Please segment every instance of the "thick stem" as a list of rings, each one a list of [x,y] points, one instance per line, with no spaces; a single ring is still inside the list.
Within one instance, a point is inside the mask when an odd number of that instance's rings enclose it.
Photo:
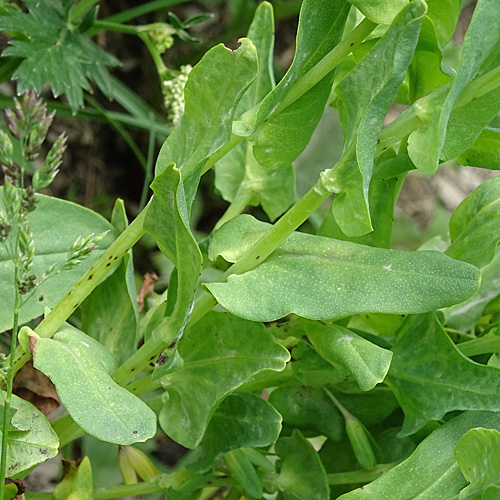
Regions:
[[[143,224],[149,204],[145,208],[129,226],[118,237],[81,279],[63,298],[54,308],[46,318],[39,324],[35,330],[38,335],[42,337],[49,338],[53,336],[61,326],[88,296],[102,281],[113,267],[117,265],[128,250],[141,238],[144,233]],[[16,353],[15,364],[15,371],[19,370],[27,361],[30,356],[19,348]]]
[[[389,464],[380,464],[369,470],[362,470],[327,474],[327,480],[330,485],[365,484],[373,481],[397,465],[399,463],[391,463]]]

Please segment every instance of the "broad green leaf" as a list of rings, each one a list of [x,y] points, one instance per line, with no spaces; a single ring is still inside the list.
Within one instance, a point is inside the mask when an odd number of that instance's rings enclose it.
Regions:
[[[237,449],[231,451],[224,456],[224,460],[231,474],[231,476],[237,480],[243,488],[246,494],[253,498],[261,498],[263,491],[261,482],[249,457],[246,455],[244,450]]]
[[[65,325],[64,329],[55,334],[52,339],[38,337],[34,331],[29,334],[30,348],[32,352],[34,366],[50,378],[55,385],[60,398],[73,420],[88,433],[104,441],[120,444],[128,444],[145,441],[156,434],[156,416],[148,406],[128,391],[115,383],[109,374],[113,361],[112,355],[100,343],[74,328]]]
[[[284,423],[289,427],[299,429],[308,435],[312,432],[316,435],[323,435],[335,441],[339,441],[344,434],[344,420],[342,416],[335,405],[322,389],[310,387],[293,387],[281,386],[272,391],[269,397],[269,401],[278,411],[282,415]]]
[[[138,340],[138,324],[139,320],[137,306],[137,292],[135,284],[131,249],[124,257],[112,275],[107,278],[105,282],[98,286],[86,300],[81,304],[81,329],[86,333],[100,342],[114,355],[115,362],[118,367],[136,351]],[[113,225],[118,232],[123,232],[128,225],[123,200],[116,200],[111,219]]]
[[[243,447],[261,447],[268,446],[276,441],[281,429],[281,416],[270,404],[260,397],[247,393],[233,393],[226,397],[216,410],[208,425],[205,434],[198,447],[193,453],[186,464],[191,471],[198,473],[206,472],[218,458],[228,451]]]
[[[37,194],[37,209],[29,214],[28,219],[30,228],[34,235],[35,253],[33,264],[30,272],[39,278],[52,264],[61,265],[66,261],[67,253],[78,236],[86,236],[90,234],[100,234],[106,231],[112,231],[112,235],[108,235],[99,245],[99,249],[75,268],[61,273],[45,281],[26,302],[21,309],[20,316],[20,324],[25,323],[38,316],[42,315],[45,307],[53,308],[86,272],[113,240],[114,229],[105,219],[95,212],[73,203]],[[2,306],[0,310],[0,332],[12,328],[12,315],[14,300],[14,270],[13,265],[5,245],[0,245],[0,302]],[[0,204],[4,203],[2,194],[0,196]]]
[[[500,251],[490,263],[481,269],[481,284],[479,290],[471,297],[464,302],[455,305],[445,310],[446,322],[447,327],[452,328],[465,333],[474,328],[482,315],[486,306],[500,294]]]
[[[399,13],[399,11],[407,5],[408,0],[349,0],[349,2],[359,9],[362,14],[372,21],[378,24],[390,24],[395,16]]]
[[[483,267],[492,261],[500,238],[500,228],[497,221],[500,216],[500,177],[494,177],[483,182],[469,195],[464,199],[451,216],[449,225],[452,244],[445,252],[450,257],[470,263],[479,267]]]
[[[382,499],[387,500],[438,500],[458,498],[458,493],[467,483],[454,456],[454,450],[461,437],[468,431],[476,427],[482,427],[500,429],[500,413],[482,411],[474,412],[470,411],[454,418],[433,432],[422,442],[411,456],[399,465],[393,468],[371,483],[339,497],[340,500]]]
[[[86,455],[79,463],[72,461],[67,461],[64,470],[64,475],[60,483],[58,483],[54,491],[53,496],[55,500],[93,500],[93,485],[91,464],[89,459]]]
[[[279,345],[261,324],[246,321],[228,314],[211,312],[187,331],[179,344],[178,350],[184,361],[182,368],[163,377],[161,381],[165,391],[162,408],[159,417],[160,424],[165,432],[173,439],[184,446],[194,448],[200,443],[210,420],[216,409],[225,397],[256,373],[267,369],[279,371],[283,370],[289,358],[289,352]]]
[[[379,347],[357,335],[350,330],[341,326],[332,324],[324,325],[318,322],[306,322],[304,326],[304,331],[309,340],[320,355],[335,366],[339,364],[347,368],[363,391],[369,391],[384,380],[390,366],[392,355],[390,351]]]
[[[429,97],[415,104],[415,111],[422,121],[424,125],[410,135],[408,143],[408,152],[416,167],[426,173],[435,173],[444,145],[448,123],[453,106],[468,83],[475,77],[482,65],[500,38],[500,3],[495,0],[479,0],[477,4],[463,44],[459,65],[456,76],[449,87],[443,87]]]
[[[469,103],[456,109],[452,110],[448,123],[446,137],[440,159],[446,161],[455,158],[465,152],[468,148],[473,146],[481,133],[490,122],[496,117],[500,110],[500,87],[490,92],[473,100]]]
[[[302,5],[297,34],[295,57],[289,70],[273,91],[264,99],[258,110],[257,127],[251,138],[254,156],[260,165],[275,170],[289,166],[305,148],[322,115],[331,91],[334,75],[332,71],[312,88],[283,110],[278,109],[281,103],[293,88],[295,83],[313,67],[340,42],[350,6],[346,0],[305,0]]]
[[[462,0],[426,0],[428,8],[427,16],[432,20],[438,39],[440,46],[443,47],[447,45],[451,40],[456,28],[462,5]]]
[[[471,498],[484,498],[481,494],[485,489],[491,485],[500,485],[500,433],[495,429],[475,428],[470,430],[460,438],[455,449],[455,457],[465,478],[470,484],[460,492],[459,499]]]
[[[10,420],[10,424],[7,445],[7,457],[6,476],[11,477],[24,471],[57,455],[59,446],[59,440],[45,416],[31,404],[13,394],[10,407],[14,414]],[[3,410],[5,399],[5,393],[0,390],[0,401],[3,415]]]
[[[188,210],[181,173],[174,165],[170,163],[155,179],[152,185],[154,193],[144,224],[144,229],[155,238],[162,253],[170,259],[177,269],[175,304],[168,317],[153,331],[152,336],[156,335],[165,343],[170,343],[182,334],[192,307],[195,292],[201,270],[201,253],[189,227]]]
[[[465,166],[473,166],[482,168],[486,168],[494,170],[500,170],[500,129],[490,129],[486,128],[479,136],[473,145],[467,150],[462,153],[458,158],[461,164]]]
[[[337,193],[332,204],[333,214],[342,231],[349,236],[360,236],[372,230],[368,202],[369,187],[373,171],[374,154],[385,117],[403,82],[417,43],[420,27],[426,11],[426,4],[419,0],[414,0],[402,9],[383,36],[360,62],[337,86],[339,117],[344,130],[344,156],[334,169],[325,173],[324,182],[332,192]]]
[[[11,9],[7,15],[0,16],[0,30],[14,33],[17,39],[11,40],[8,48],[2,53],[23,59],[12,76],[17,82],[17,93],[33,90],[40,95],[45,84],[49,84],[55,97],[65,93],[73,113],[83,106],[83,90],[91,92],[89,78],[93,80],[108,97],[112,98],[112,86],[111,79],[106,67],[120,65],[116,58],[93,43],[87,35],[74,28],[69,29],[68,9],[65,9],[61,0],[53,0],[49,2],[39,2],[35,0],[24,0],[29,12],[25,13],[17,9]]]
[[[247,140],[243,140],[217,163],[215,167],[215,186],[220,192],[226,201],[232,202],[240,196],[249,199],[252,195],[256,195],[269,218],[273,221],[286,210],[290,207],[294,200],[295,188],[295,172],[291,164],[278,171],[272,171],[260,165],[253,155],[252,146]],[[272,63],[274,40],[274,22],[272,6],[267,2],[262,2],[256,10],[253,21],[248,32],[248,37],[256,47],[257,53],[259,70],[257,76],[243,96],[238,105],[236,115],[243,113],[258,104],[275,87]]]
[[[242,39],[240,48],[234,52],[220,44],[208,51],[191,72],[184,91],[185,111],[178,125],[169,136],[163,145],[157,159],[155,172],[157,177],[162,172],[173,162],[182,173],[186,191],[187,209],[189,213],[203,168],[204,160],[227,143],[231,135],[233,113],[243,93],[254,79],[257,71],[257,57],[254,45],[247,39]]]
[[[238,316],[256,321],[273,321],[293,312],[308,319],[325,319],[363,312],[379,312],[396,314],[425,312],[460,302],[474,294],[479,285],[479,271],[471,265],[456,261],[434,251],[407,252],[374,248],[347,242],[301,233],[294,233],[257,268],[241,275],[230,275],[226,283],[211,283],[205,285],[222,306]],[[214,236],[212,254],[221,253],[224,258],[229,258],[224,248],[229,247],[232,260],[252,242],[256,234],[270,226],[247,216],[241,216],[225,224]]]
[[[280,459],[279,466],[279,473],[275,485],[281,493],[283,500],[327,500],[329,497],[329,490],[326,473],[317,453],[312,446],[303,436],[299,431],[295,430],[291,437],[283,437],[276,443],[275,448],[276,452]]]
[[[478,364],[473,362],[460,353],[446,333],[434,313],[411,317],[403,327],[397,344],[393,351],[394,355],[390,369],[385,381],[394,392],[405,414],[405,420],[400,436],[406,436],[414,433],[423,427],[428,421],[442,419],[447,412],[455,410],[483,410],[500,411],[499,386],[500,388],[500,370],[494,367]]]

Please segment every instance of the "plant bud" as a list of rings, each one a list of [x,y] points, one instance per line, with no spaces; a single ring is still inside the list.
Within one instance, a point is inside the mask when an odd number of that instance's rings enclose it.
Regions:
[[[377,463],[367,432],[367,431],[358,419],[352,415],[348,415],[344,415],[346,424],[346,431],[354,453],[360,465],[365,469],[371,469],[375,467]]]
[[[133,484],[137,483],[139,478],[143,481],[147,481],[158,475],[159,472],[149,459],[143,452],[132,446],[121,446],[119,449],[119,466],[125,484]]]

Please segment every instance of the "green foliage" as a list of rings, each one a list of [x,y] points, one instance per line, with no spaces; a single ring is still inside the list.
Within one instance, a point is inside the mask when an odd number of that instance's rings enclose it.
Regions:
[[[285,500],[498,499],[500,494],[500,362],[500,274],[497,177],[486,181],[465,198],[450,217],[448,243],[426,242],[422,251],[393,250],[395,204],[407,173],[415,168],[432,175],[442,161],[499,170],[500,57],[500,7],[496,0],[479,0],[456,65],[449,56],[461,8],[461,1],[303,0],[293,62],[275,85],[273,59],[275,11],[268,1],[237,8],[233,3],[229,12],[255,12],[250,28],[235,51],[220,44],[207,51],[190,72],[184,67],[175,94],[175,124],[161,148],[154,173],[150,154],[152,198],[129,225],[122,202],[117,202],[110,223],[89,209],[33,192],[49,186],[61,166],[66,136],[60,135],[43,161],[35,163],[53,118],[32,91],[14,105],[0,134],[0,160],[5,177],[0,197],[0,330],[13,329],[9,357],[0,367],[6,390],[1,395],[0,495],[13,496],[13,487],[3,485],[3,477],[23,474],[84,434],[82,462],[73,462],[53,493],[53,498],[117,498],[140,495],[164,495],[175,500],[270,498]],[[39,91],[46,82],[55,95],[64,93],[75,111],[93,81],[122,104],[135,122],[167,135],[155,111],[106,73],[116,60],[93,44],[90,35],[106,28],[139,36],[150,52],[162,83],[180,74],[166,67],[161,55],[177,37],[192,44],[194,38],[184,31],[207,16],[140,26],[121,24],[139,15],[182,1],[156,0],[104,21],[97,20],[96,0],[27,2],[27,13],[11,5],[2,8],[0,28],[13,36],[2,69],[18,80],[18,89]],[[337,164],[318,153],[319,167],[301,159],[304,172],[323,170],[313,187],[297,200],[293,162],[310,143],[327,106],[336,107],[343,132],[343,153]],[[53,382],[66,413],[51,423],[29,403],[12,394],[15,373],[32,357],[33,365]],[[146,232],[169,263],[161,278],[169,286],[159,294],[144,285],[137,307],[132,248]],[[168,471],[152,454],[159,431],[189,450],[181,462]],[[214,166],[216,189],[231,205],[216,223],[203,202],[208,183],[200,178]],[[408,108],[386,127],[387,114],[396,102]],[[123,484],[113,485],[108,478],[121,472]],[[197,223],[200,218],[211,221],[212,229]]]

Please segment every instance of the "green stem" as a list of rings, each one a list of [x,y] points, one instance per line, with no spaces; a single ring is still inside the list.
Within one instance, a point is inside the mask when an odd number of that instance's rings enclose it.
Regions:
[[[61,326],[105,277],[114,266],[118,264],[127,251],[141,238],[144,233],[143,224],[149,204],[145,208],[127,228],[118,237],[108,248],[99,259],[87,272],[81,279],[61,300],[44,320],[39,324],[35,330],[38,335],[42,337],[49,338],[53,336]],[[19,370],[29,359],[29,354],[19,349],[15,360],[15,371]]]
[[[483,354],[500,353],[500,336],[491,331],[484,336],[480,338],[457,344],[457,348],[467,357],[475,356]]]
[[[123,24],[118,22],[114,22],[107,20],[101,21],[95,21],[94,26],[93,24],[92,32],[97,32],[106,30],[108,31],[112,31],[126,34],[137,35],[139,34],[137,26]]]
[[[279,106],[273,114],[277,114],[284,110],[312,88],[333,70],[357,45],[361,44],[370,33],[375,29],[377,25],[365,18],[347,37],[319,61],[315,66],[299,79],[296,81]]]
[[[369,470],[362,470],[327,474],[327,480],[330,485],[336,485],[365,484],[373,481],[397,465],[399,463],[392,463],[388,464],[380,464]]]
[[[254,195],[253,190],[243,181],[240,185],[233,200],[225,212],[216,224],[214,228],[214,232],[218,229],[226,222],[234,218],[242,213],[248,205],[252,199]]]

